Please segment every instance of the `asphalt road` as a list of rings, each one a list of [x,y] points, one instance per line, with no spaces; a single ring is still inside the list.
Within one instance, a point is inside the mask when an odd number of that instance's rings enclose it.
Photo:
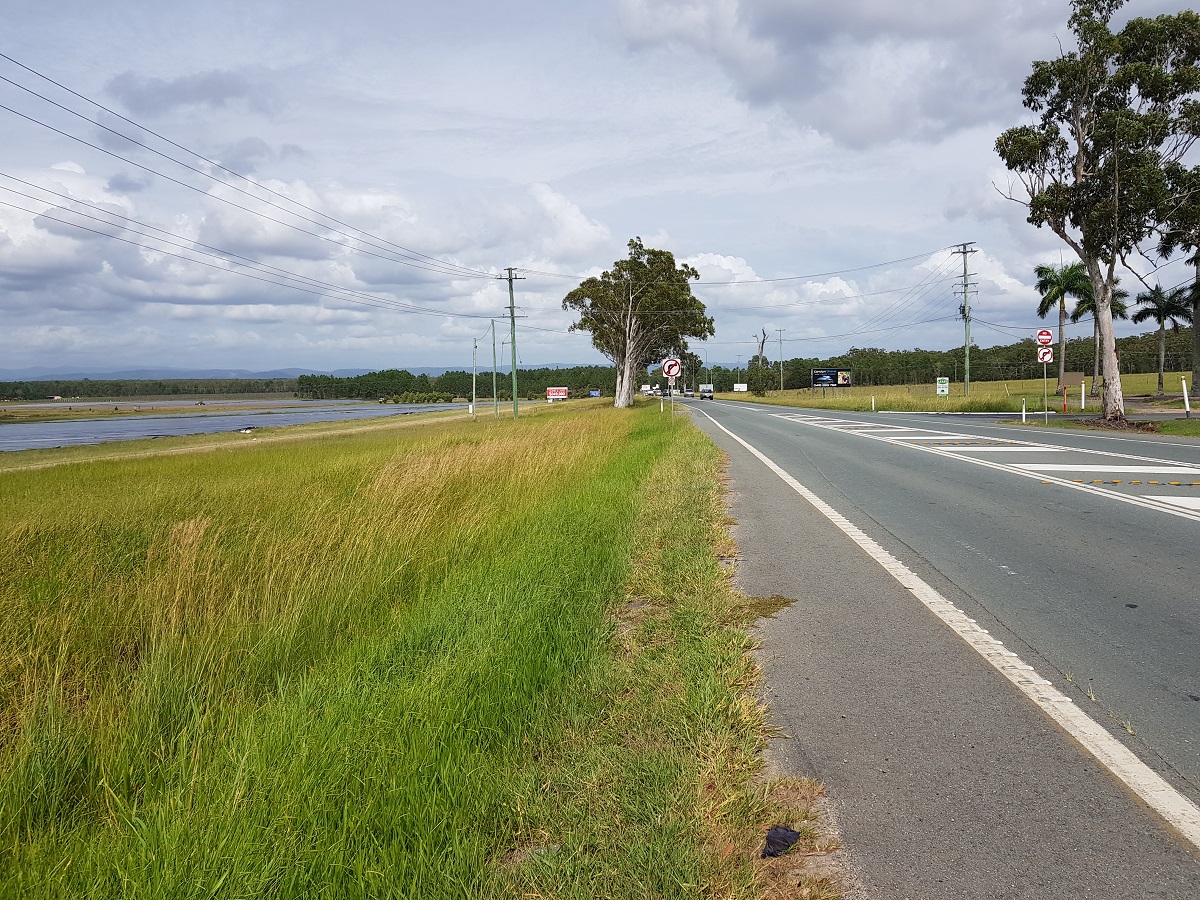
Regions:
[[[1200,848],[1115,773],[1112,758],[1100,759],[1045,710],[1064,707],[1167,786],[1184,821],[1200,809],[1200,564],[1200,441],[1014,428],[975,417],[819,412],[716,401],[688,403],[694,419],[729,455],[741,588],[754,596],[784,595],[797,601],[760,627],[767,699],[787,738],[772,748],[779,769],[825,780],[852,864],[872,897],[1200,897]],[[906,568],[967,617],[985,649],[977,652],[889,569]],[[748,443],[897,561],[883,564],[718,424]],[[997,640],[1000,653],[1033,667],[1024,688],[982,657]],[[1059,695],[1037,706],[1031,695]]]

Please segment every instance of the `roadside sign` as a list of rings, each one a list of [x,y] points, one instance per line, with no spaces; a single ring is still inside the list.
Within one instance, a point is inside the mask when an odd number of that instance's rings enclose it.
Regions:
[[[1053,347],[1047,346],[1042,346],[1037,349],[1037,362],[1048,363],[1053,362],[1053,355],[1054,357]]]
[[[1054,340],[1053,333],[1048,329],[1042,329],[1037,332],[1036,340],[1039,345],[1046,346],[1053,344]]]
[[[668,375],[668,384],[670,387],[674,387],[676,382],[676,375]]]
[[[939,396],[948,396],[950,380],[948,377],[938,377],[936,380],[936,394]]]
[[[668,358],[663,361],[662,368],[663,374],[672,378],[681,374],[682,367],[681,362],[678,358]]]
[[[546,392],[547,400],[551,402],[554,400],[566,400],[569,396],[569,387],[547,387]]]

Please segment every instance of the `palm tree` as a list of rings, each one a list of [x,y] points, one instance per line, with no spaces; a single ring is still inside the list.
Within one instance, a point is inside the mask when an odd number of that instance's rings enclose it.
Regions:
[[[1037,316],[1045,318],[1056,305],[1059,312],[1059,369],[1057,393],[1062,394],[1065,369],[1065,327],[1068,316],[1066,304],[1068,296],[1074,297],[1079,301],[1092,296],[1092,287],[1090,279],[1082,262],[1069,265],[1037,265],[1034,272],[1038,280],[1035,286],[1042,298],[1037,309]]]
[[[1097,398],[1100,394],[1101,377],[1100,366],[1100,345],[1099,324],[1095,317],[1094,298],[1089,290],[1087,297],[1081,297],[1070,316],[1070,321],[1075,324],[1082,319],[1089,316],[1093,319],[1094,331],[1094,359],[1093,376],[1090,396]],[[1116,287],[1114,283],[1111,307],[1111,313],[1114,320],[1128,318],[1128,310],[1125,301],[1129,295],[1127,291]]]
[[[1159,356],[1158,361],[1158,395],[1164,395],[1165,337],[1168,321],[1177,329],[1180,323],[1189,323],[1192,319],[1190,292],[1185,288],[1176,288],[1170,291],[1165,291],[1157,284],[1154,288],[1137,296],[1136,303],[1142,307],[1133,314],[1132,321],[1137,324],[1152,318],[1159,326],[1158,331]]]

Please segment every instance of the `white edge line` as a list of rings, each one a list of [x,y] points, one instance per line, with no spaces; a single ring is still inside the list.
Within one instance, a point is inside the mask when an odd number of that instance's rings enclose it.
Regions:
[[[874,559],[904,587],[1049,716],[1101,764],[1124,783],[1196,848],[1200,850],[1200,809],[1171,786],[1049,682],[929,585],[885,549],[757,449],[704,412],[716,426],[757,458]]]

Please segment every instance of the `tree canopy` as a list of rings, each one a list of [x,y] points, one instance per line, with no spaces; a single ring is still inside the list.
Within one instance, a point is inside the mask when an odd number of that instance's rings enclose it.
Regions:
[[[562,300],[562,308],[575,310],[580,316],[570,330],[590,332],[594,346],[615,364],[617,377],[614,405],[622,408],[632,404],[637,374],[672,353],[686,352],[688,338],[705,339],[714,333],[713,320],[705,314],[705,305],[692,295],[690,282],[700,274],[688,264],[677,265],[671,252],[644,247],[640,236],[628,241],[629,257],[617,261],[599,277],[588,278]]]
[[[1076,45],[1051,61],[1036,61],[1023,87],[1024,105],[1039,117],[1034,123],[1007,129],[996,141],[996,151],[1024,187],[1024,195],[1008,194],[1027,208],[1029,223],[1050,229],[1077,253],[1092,282],[1104,375],[1103,413],[1106,419],[1123,419],[1124,409],[1113,334],[1111,308],[1116,266],[1125,262],[1156,231],[1179,185],[1171,176],[1200,133],[1200,15],[1188,10],[1172,15],[1132,19],[1115,34],[1109,24],[1125,0],[1072,0],[1068,25]]]

